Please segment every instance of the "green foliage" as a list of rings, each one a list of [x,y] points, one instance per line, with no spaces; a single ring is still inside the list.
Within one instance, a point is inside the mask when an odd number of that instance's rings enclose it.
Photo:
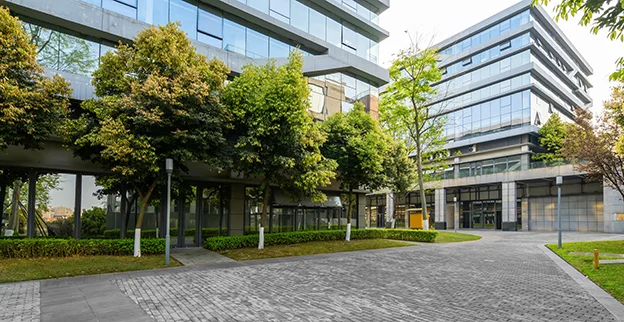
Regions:
[[[567,135],[568,124],[564,123],[561,119],[558,114],[552,114],[548,120],[540,129],[538,132],[539,136],[539,145],[544,148],[545,152],[535,154],[532,158],[535,161],[542,161],[548,164],[555,164],[562,163],[564,160],[562,153],[562,148]]]
[[[92,74],[97,98],[84,101],[81,106],[83,110],[80,116],[67,122],[64,127],[64,138],[77,156],[98,164],[111,173],[111,178],[117,187],[125,186],[133,188],[140,196],[140,213],[135,226],[140,229],[151,194],[165,175],[165,158],[174,159],[175,174],[188,171],[186,164],[190,162],[203,162],[219,170],[228,165],[229,158],[225,156],[227,146],[224,133],[229,125],[230,115],[221,102],[221,95],[229,71],[225,64],[215,59],[208,61],[205,56],[196,53],[185,33],[173,22],[165,26],[151,27],[138,33],[131,45],[119,45],[115,51],[108,52],[102,57],[100,67]]]
[[[590,31],[595,34],[602,30],[607,32],[607,35],[610,40],[615,40],[624,41],[624,6],[622,1],[604,0],[564,0],[554,8],[556,14],[555,18],[558,22],[559,19],[567,20],[580,14],[581,16],[579,23],[582,27],[591,25]],[[616,62],[618,70],[609,76],[611,81],[624,80],[624,57],[620,57]],[[549,0],[533,0],[533,6],[542,3],[548,6]]]
[[[22,146],[26,149],[41,149],[44,141],[51,135],[55,133],[62,118],[66,115],[71,91],[68,83],[61,77],[57,75],[50,79],[45,77],[43,69],[36,61],[36,47],[29,42],[29,37],[18,20],[10,15],[8,9],[0,6],[0,112],[0,151],[5,150],[9,145]]]
[[[386,186],[392,191],[398,194],[403,194],[407,193],[415,182],[417,175],[415,171],[416,167],[413,160],[409,156],[407,148],[403,141],[395,140],[391,137],[386,136],[386,140],[388,147],[384,160],[384,166],[386,181]]]
[[[107,213],[105,209],[100,207],[93,207],[88,210],[83,210],[81,217],[81,236],[86,238],[91,237],[102,236],[106,228]]]
[[[444,135],[444,126],[447,118],[439,115],[443,110],[443,106],[434,103],[439,94],[433,85],[442,79],[442,73],[437,67],[438,55],[436,49],[428,48],[422,50],[415,46],[413,46],[398,53],[389,70],[391,82],[382,95],[380,106],[380,119],[382,126],[388,134],[398,141],[403,141],[407,147],[408,155],[413,155],[416,161],[416,174],[418,181],[418,188],[421,193],[421,200],[426,200],[424,182],[436,180],[436,175],[446,168],[446,160],[449,152],[443,149],[446,142]],[[423,205],[423,218],[427,218],[426,201]]]
[[[269,187],[273,185],[279,187],[293,199],[311,195],[315,200],[322,201],[327,197],[318,190],[318,187],[329,185],[335,174],[336,163],[324,157],[319,150],[325,139],[309,112],[309,89],[306,78],[302,75],[303,59],[300,53],[292,51],[287,63],[278,67],[273,59],[265,65],[261,66],[250,64],[244,66],[241,75],[233,80],[227,87],[223,95],[223,101],[234,116],[234,129],[233,134],[236,138],[237,153],[234,169],[247,177],[260,177],[262,181],[261,185],[265,198],[268,199]],[[260,225],[264,226],[266,214],[264,211]]]
[[[328,231],[307,231],[267,234],[265,236],[265,246],[280,245],[287,245],[303,243],[315,241],[332,241],[345,239],[346,231],[342,230],[330,230]],[[366,239],[391,239],[424,242],[434,242],[438,233],[434,231],[410,230],[374,229],[354,229],[351,233],[351,240]],[[233,249],[258,247],[258,240],[257,236],[251,235],[249,236],[234,236],[212,237],[206,239],[204,243],[204,248],[214,251],[220,251]]]
[[[134,243],[132,239],[120,239],[116,240],[96,239],[58,239],[35,238],[31,239],[0,239],[0,259],[9,258],[61,257],[80,256],[109,255],[132,255]],[[165,239],[147,239],[141,245],[141,253],[146,255],[151,254],[163,254],[165,251]]]

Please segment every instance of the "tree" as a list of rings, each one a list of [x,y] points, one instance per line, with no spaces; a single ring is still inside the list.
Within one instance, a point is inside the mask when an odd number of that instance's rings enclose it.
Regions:
[[[350,229],[353,205],[353,189],[365,188],[372,191],[380,188],[385,184],[384,160],[387,150],[384,136],[377,122],[368,114],[364,112],[364,104],[356,102],[353,109],[346,114],[338,113],[331,116],[320,126],[327,137],[327,141],[323,145],[321,150],[324,156],[337,162],[337,178],[341,183],[341,188],[348,193],[349,206],[347,212],[347,231],[346,240],[350,241]]]
[[[563,122],[562,121],[558,114],[553,114],[548,120],[540,129],[538,132],[540,146],[546,150],[532,156],[533,161],[542,161],[548,164],[561,164],[564,160],[561,151],[565,139],[567,135],[567,129],[569,125]]]
[[[571,17],[581,14],[579,25],[583,26],[587,26],[591,25],[591,32],[595,34],[602,30],[606,30],[609,39],[614,40],[624,41],[624,6],[621,1],[605,0],[563,0],[554,10],[556,14],[555,18],[558,22],[559,19],[567,20]],[[620,57],[616,63],[618,70],[610,75],[610,80],[624,80],[624,57]],[[543,4],[548,6],[549,0],[533,0],[533,5]]]
[[[0,6],[0,151],[4,151],[10,145],[21,146],[27,149],[41,149],[44,141],[55,132],[67,111],[71,90],[68,83],[64,79],[57,75],[50,79],[44,76],[43,68],[36,61],[36,47],[29,42],[29,37],[18,20],[10,15],[8,9]]]
[[[445,168],[444,161],[449,154],[444,149],[445,140],[443,134],[444,126],[447,119],[439,114],[443,111],[432,104],[438,93],[433,85],[441,80],[443,74],[437,67],[438,54],[434,48],[419,49],[416,45],[398,53],[389,70],[391,82],[382,95],[380,106],[380,119],[384,128],[396,139],[404,141],[408,149],[409,155],[413,155],[416,160],[416,172],[422,203],[422,213],[425,224],[425,229],[428,229],[428,219],[425,192],[425,182],[434,180],[436,174]]]
[[[81,218],[81,233],[83,237],[91,237],[102,236],[106,228],[106,223],[107,217],[106,210],[103,208],[95,206],[87,210],[83,210]]]
[[[418,178],[415,172],[416,166],[413,161],[409,156],[408,150],[403,141],[396,140],[386,134],[386,140],[388,148],[384,160],[384,166],[386,181],[385,186],[392,192],[390,195],[395,202],[394,203],[392,218],[396,220],[396,212],[397,210],[396,203],[400,197],[405,197]]]
[[[230,117],[220,98],[229,71],[225,64],[215,59],[207,61],[205,56],[196,53],[185,33],[173,22],[165,26],[151,27],[140,32],[131,45],[122,45],[102,57],[100,67],[92,74],[97,98],[84,101],[81,106],[82,112],[79,117],[70,120],[64,127],[65,139],[76,155],[100,165],[114,177],[117,185],[131,187],[139,196],[140,212],[136,221],[134,255],[140,257],[140,232],[145,212],[153,192],[165,175],[165,158],[173,158],[175,169],[188,173],[187,162],[206,162],[218,170],[227,165],[228,158],[224,157],[227,145],[224,132],[229,123]]]
[[[313,120],[308,110],[310,106],[308,82],[302,73],[303,58],[300,53],[292,51],[287,64],[277,67],[274,60],[270,60],[266,65],[259,66],[250,64],[244,66],[241,75],[233,80],[227,87],[222,99],[234,116],[234,132],[237,154],[234,169],[246,177],[259,177],[264,203],[260,224],[259,249],[263,248],[264,229],[272,185],[277,186],[293,199],[312,196],[314,200],[321,201],[327,198],[317,187],[329,185],[335,174],[336,163],[321,155],[320,148],[326,138]]]
[[[611,101],[605,102],[605,113],[593,124],[589,113],[582,109],[577,109],[577,116],[575,120],[575,125],[569,128],[567,137],[564,141],[562,152],[565,157],[574,163],[575,170],[586,173],[589,179],[602,180],[609,186],[618,191],[624,199],[624,158],[622,157],[621,138],[624,133],[621,123],[617,120],[621,116],[619,112],[624,105],[624,90],[621,86],[614,89]]]

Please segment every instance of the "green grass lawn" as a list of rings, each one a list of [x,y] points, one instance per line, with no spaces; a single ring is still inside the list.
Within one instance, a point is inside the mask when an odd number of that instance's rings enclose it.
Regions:
[[[570,252],[593,252],[594,249],[598,249],[600,253],[624,254],[624,240],[620,241],[579,242],[571,243],[563,243],[561,249],[558,249],[556,244],[550,244],[546,246],[549,248],[582,273],[588,277],[622,303],[624,303],[624,264],[618,264],[602,265],[597,270],[593,268],[593,257],[589,256],[569,255]],[[601,256],[600,259],[609,259]]]
[[[130,256],[88,256],[82,257],[78,256],[66,258],[45,258],[23,259],[0,259],[0,282],[11,282],[85,275],[142,270],[146,270],[165,267],[164,255],[151,255],[138,258]],[[172,258],[169,267],[181,266],[182,265]]]
[[[410,246],[415,244],[399,241],[380,239],[369,239],[367,240],[351,240],[350,242],[342,241],[323,241],[289,245],[283,245],[269,246],[262,250],[254,248],[250,248],[230,250],[219,252],[221,254],[238,261],[272,258],[309,255],[363,250]]]
[[[438,235],[435,240],[435,243],[452,243],[459,242],[472,241],[481,239],[481,237],[476,235],[461,233],[438,231]]]

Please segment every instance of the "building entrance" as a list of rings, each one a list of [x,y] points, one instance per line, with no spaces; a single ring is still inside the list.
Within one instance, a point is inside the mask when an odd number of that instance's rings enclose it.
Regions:
[[[487,229],[502,229],[502,204],[501,200],[486,200],[484,201],[472,201],[462,202],[462,212],[460,215],[460,221],[462,228]]]

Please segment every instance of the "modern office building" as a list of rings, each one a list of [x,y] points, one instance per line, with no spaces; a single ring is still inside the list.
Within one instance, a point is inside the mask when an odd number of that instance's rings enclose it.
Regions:
[[[552,115],[557,114],[566,122],[572,122],[575,108],[590,109],[593,101],[588,93],[592,68],[543,8],[531,6],[532,1],[525,0],[435,45],[439,49],[443,78],[436,86],[439,96],[430,107],[446,117],[445,135],[447,140],[446,148],[450,152],[449,167],[442,175],[443,180],[431,183],[430,188],[436,191],[428,196],[429,211],[437,229],[462,228],[500,229],[507,231],[526,230],[540,230],[551,231],[557,229],[557,195],[556,176],[563,177],[561,207],[563,231],[583,231],[624,232],[624,218],[616,213],[624,213],[624,205],[616,193],[601,182],[589,182],[582,173],[575,172],[572,165],[548,166],[532,161],[532,156],[541,150],[538,141],[538,131]],[[396,200],[379,195],[369,197],[367,207],[367,224],[371,226],[380,225],[379,221],[392,212],[395,203],[398,214],[397,221],[403,224],[410,209],[417,211],[421,208],[419,193],[410,193],[409,197]]]
[[[282,63],[296,47],[304,53],[304,74],[310,78],[312,112],[317,119],[323,120],[333,113],[350,110],[355,101],[361,101],[372,115],[377,115],[378,89],[389,81],[388,71],[378,65],[379,43],[390,35],[379,24],[379,15],[389,7],[389,0],[34,0],[1,0],[0,5],[6,6],[26,24],[25,28],[39,48],[39,60],[49,75],[59,74],[69,81],[73,89],[72,104],[78,106],[82,100],[95,97],[90,75],[98,67],[99,57],[119,43],[128,43],[141,29],[177,20],[199,52],[209,58],[215,57],[228,64],[235,78],[246,63],[263,64],[271,57]],[[216,173],[204,164],[189,164],[190,173],[185,176],[186,186],[172,207],[171,226],[177,229],[177,238],[172,238],[177,245],[197,245],[209,234],[227,234],[240,235],[257,231],[259,213],[262,209],[261,199],[257,195],[257,181],[240,178],[234,173]],[[98,199],[92,194],[99,189],[94,176],[103,172],[98,167],[75,158],[52,137],[42,151],[26,151],[18,147],[12,147],[0,157],[0,168],[20,168],[29,173],[28,185],[33,192],[36,180],[44,175],[61,174],[63,192],[53,192],[53,206],[64,206],[74,209],[75,214],[93,206],[106,207],[109,218],[107,228],[132,228],[135,216],[122,216],[129,210],[136,213],[136,202],[130,193],[127,199],[114,195]],[[276,188],[270,209],[269,232],[306,229],[327,229],[344,228],[346,223],[344,208],[348,202],[340,193],[337,182],[324,189],[330,198],[326,204],[320,204],[304,200],[293,202]],[[149,209],[142,230],[156,229],[165,219],[163,202],[157,203]],[[26,230],[29,237],[39,233],[35,228],[37,212],[35,198],[28,198],[28,222]],[[365,200],[363,190],[358,196],[354,226],[363,228]],[[154,197],[162,201],[165,194],[161,192]],[[79,218],[74,232],[79,236]]]

